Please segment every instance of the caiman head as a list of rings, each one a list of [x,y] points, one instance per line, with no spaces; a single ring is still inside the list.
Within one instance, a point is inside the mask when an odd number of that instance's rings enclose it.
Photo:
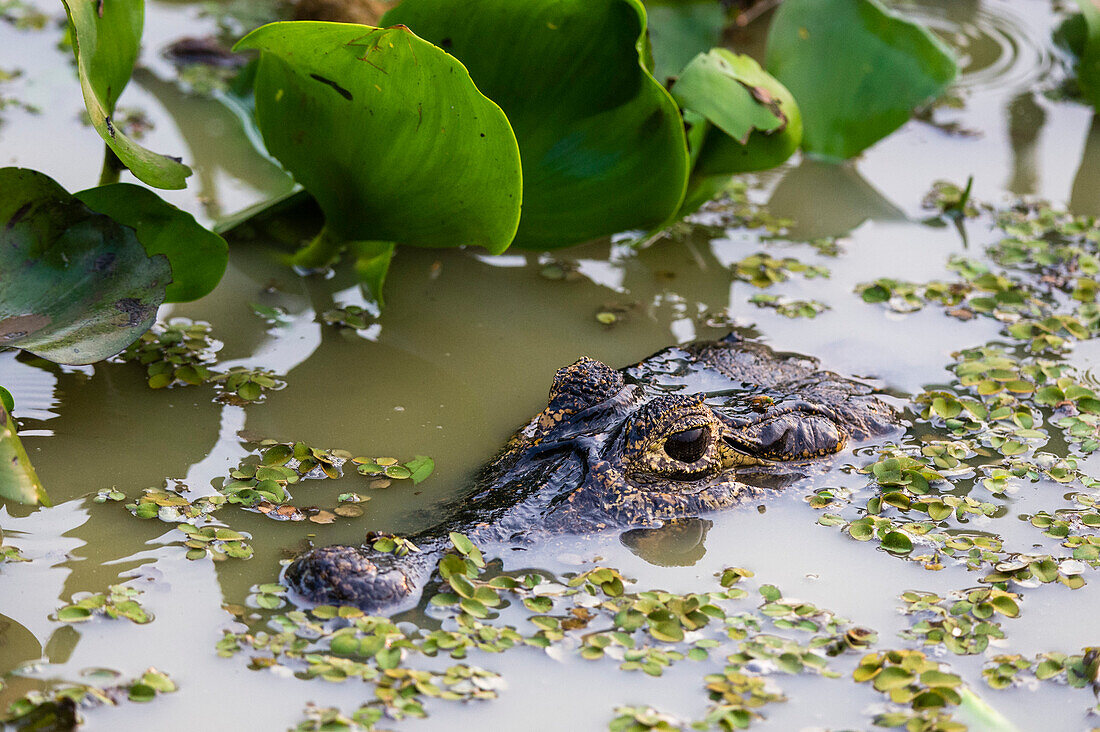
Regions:
[[[662,392],[649,384],[627,383],[622,373],[586,357],[556,372],[547,407],[516,435],[478,481],[515,494],[541,494],[547,523],[567,531],[584,531],[613,526],[636,526],[705,513],[760,495],[761,489],[745,479],[745,472],[764,473],[779,463],[804,462],[840,451],[852,436],[865,437],[857,414],[853,422],[852,410],[794,395],[765,396],[732,390],[721,396]],[[852,397],[877,400],[860,394]]]

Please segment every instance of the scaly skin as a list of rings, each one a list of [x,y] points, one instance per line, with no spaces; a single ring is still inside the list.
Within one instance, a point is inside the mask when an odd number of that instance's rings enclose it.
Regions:
[[[697,516],[762,496],[759,478],[838,452],[851,440],[863,440],[898,429],[896,414],[865,385],[818,368],[812,358],[771,352],[766,346],[734,337],[668,349],[619,372],[587,357],[556,372],[547,407],[516,433],[474,480],[474,490],[448,506],[445,520],[409,538],[422,550],[399,558],[363,547],[335,546],[310,550],[287,568],[286,579],[297,592],[312,602],[355,605],[370,613],[393,608],[418,594],[453,530],[465,533],[475,541],[528,541],[544,533],[585,533],[624,527],[641,528]],[[698,394],[679,391],[690,381],[707,384],[707,390]]]

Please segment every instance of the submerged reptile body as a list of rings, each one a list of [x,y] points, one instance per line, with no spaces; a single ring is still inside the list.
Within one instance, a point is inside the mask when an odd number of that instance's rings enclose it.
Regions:
[[[695,517],[761,496],[762,478],[840,451],[847,444],[897,430],[895,412],[865,384],[819,369],[815,360],[791,354],[777,354],[764,345],[734,337],[667,349],[633,366],[617,371],[587,357],[556,372],[547,407],[512,437],[498,455],[477,474],[472,491],[442,511],[445,520],[409,538],[422,550],[399,557],[362,547],[338,545],[314,549],[297,558],[287,569],[286,579],[297,592],[313,602],[355,605],[372,613],[401,604],[423,586],[451,531],[463,532],[476,541],[528,541],[542,533],[588,533],[613,528],[658,526],[666,521]]]

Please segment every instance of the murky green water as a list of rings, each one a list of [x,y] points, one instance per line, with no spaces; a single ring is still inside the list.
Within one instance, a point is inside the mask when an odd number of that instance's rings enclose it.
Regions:
[[[763,231],[700,225],[640,251],[606,241],[558,253],[577,275],[551,280],[539,255],[402,249],[392,265],[386,314],[360,333],[321,324],[319,313],[362,301],[348,273],[302,280],[279,263],[279,249],[259,240],[233,247],[229,271],[216,292],[198,303],[163,308],[161,316],[209,321],[221,342],[220,364],[267,367],[285,376],[287,387],[246,408],[217,404],[207,386],[151,392],[135,364],[63,369],[0,353],[0,381],[13,392],[26,445],[56,506],[48,510],[0,506],[4,539],[31,561],[0,565],[0,705],[51,680],[79,680],[83,669],[106,666],[132,678],[151,665],[170,673],[181,689],[146,705],[124,704],[89,714],[92,729],[278,729],[296,724],[307,701],[353,709],[373,695],[363,683],[334,684],[248,669],[247,652],[225,660],[214,651],[223,630],[243,628],[221,606],[245,604],[252,585],[276,581],[281,562],[308,543],[358,542],[369,529],[408,533],[433,522],[433,506],[463,490],[467,477],[541,406],[555,369],[585,354],[622,367],[668,345],[724,335],[730,324],[753,328],[773,348],[815,355],[829,369],[874,378],[898,399],[950,381],[951,352],[997,340],[1001,324],[985,317],[963,322],[932,306],[904,315],[862,301],[852,289],[881,276],[922,282],[950,277],[944,265],[954,253],[978,258],[995,236],[984,219],[965,223],[965,238],[954,226],[929,225],[920,201],[936,179],[974,180],[974,197],[999,204],[1014,194],[1044,197],[1079,214],[1100,214],[1100,130],[1089,107],[1055,98],[1068,63],[1050,39],[1059,16],[1042,0],[929,0],[892,4],[931,26],[959,51],[965,70],[957,89],[965,105],[933,111],[935,125],[915,120],[846,167],[798,161],[753,182],[752,198],[796,222],[786,238],[770,239]],[[895,636],[911,622],[898,612],[898,595],[909,588],[941,593],[977,585],[980,575],[954,563],[935,573],[822,524],[804,498],[824,486],[872,492],[865,477],[845,468],[874,462],[873,449],[839,455],[831,470],[751,509],[710,516],[701,558],[689,566],[665,566],[667,555],[638,556],[616,535],[576,538],[519,552],[490,548],[511,569],[584,570],[598,561],[638,580],[638,587],[684,592],[716,588],[714,574],[731,565],[755,570],[750,589],[765,583],[879,631],[878,648],[915,647]],[[115,488],[131,498],[169,479],[204,495],[249,452],[236,435],[242,428],[276,439],[349,450],[354,454],[434,457],[438,469],[426,482],[371,491],[364,516],[333,523],[277,522],[230,507],[217,515],[253,537],[252,560],[188,561],[172,524],[134,519],[120,503],[91,501],[99,490]],[[721,668],[721,654],[704,663],[680,662],[660,678],[618,671],[614,662],[528,648],[499,655],[473,653],[469,661],[502,673],[508,686],[494,702],[430,702],[428,720],[392,723],[401,729],[604,729],[618,704],[648,704],[686,719],[699,719],[706,705],[701,676]],[[188,189],[165,197],[211,224],[291,184],[275,164],[252,149],[236,117],[217,101],[182,89],[160,50],[181,35],[201,35],[213,26],[196,3],[149,2],[143,64],[121,104],[142,109],[154,125],[145,140],[154,149],[181,155],[196,171]],[[52,28],[24,32],[0,22],[4,62],[25,72],[5,89],[43,111],[5,110],[0,123],[0,162],[42,170],[73,190],[94,184],[101,166],[94,132],[80,124],[81,98]],[[982,662],[995,653],[1077,652],[1100,641],[1095,572],[1081,590],[1055,585],[1027,590],[1022,617],[1002,622],[1007,636],[982,656],[938,656],[1021,729],[1078,729],[1090,726],[1091,692],[1043,684],[998,693],[981,682]],[[850,683],[857,653],[832,662],[847,679],[779,675],[776,680],[791,701],[764,708],[763,729],[868,728],[883,699],[867,685]],[[790,319],[747,302],[758,289],[730,277],[730,264],[759,251],[828,268],[829,278],[792,277],[767,292],[824,302],[831,308],[814,319]],[[51,618],[76,592],[100,592],[121,580],[144,591],[142,603],[157,619],[144,627],[103,619],[72,626]],[[1014,517],[1057,506],[1067,488],[1044,479],[1004,498],[1005,516],[972,519],[968,528],[998,533],[1022,552],[1039,545],[1040,533]],[[294,495],[324,507],[365,483],[354,475]],[[1100,347],[1081,342],[1068,358],[1097,386]],[[282,308],[288,317],[273,327],[253,312],[252,304]],[[831,257],[804,241],[836,235],[840,253]],[[760,49],[761,40],[734,36],[737,48]],[[1082,472],[1100,474],[1096,456],[1079,461]],[[595,315],[610,311],[621,316],[611,327]],[[36,5],[56,17],[52,2]]]

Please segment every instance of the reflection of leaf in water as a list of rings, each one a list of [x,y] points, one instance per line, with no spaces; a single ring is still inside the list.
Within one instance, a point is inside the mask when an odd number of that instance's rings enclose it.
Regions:
[[[0,614],[0,648],[4,649],[0,656],[0,675],[9,673],[20,664],[26,661],[40,658],[42,654],[41,645],[32,632],[19,623],[5,615]]]
[[[775,189],[767,205],[773,214],[795,221],[789,228],[789,237],[795,239],[812,239],[830,236],[841,236],[851,231],[867,220],[884,221],[899,221],[905,219],[905,214],[864,179],[855,167],[849,164],[831,164],[804,159],[799,166],[788,171]],[[821,191],[829,191],[827,196],[821,195]]]

